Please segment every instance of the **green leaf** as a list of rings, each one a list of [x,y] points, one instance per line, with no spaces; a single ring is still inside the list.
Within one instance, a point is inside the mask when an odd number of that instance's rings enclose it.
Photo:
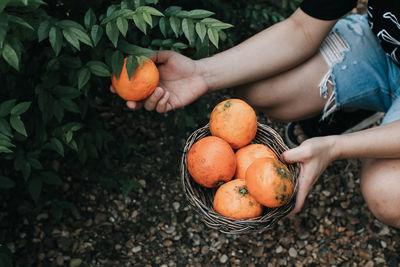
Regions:
[[[4,134],[4,135],[9,137],[13,137],[10,125],[4,118],[0,118],[0,133]],[[0,140],[1,142],[1,138]]]
[[[13,153],[13,151],[8,148],[4,146],[1,146],[0,144],[0,153]]]
[[[73,137],[73,132],[71,131],[67,131],[69,132],[66,132],[64,136],[65,137],[65,141],[68,145],[69,141],[70,143]]]
[[[136,57],[136,60],[139,64],[142,69],[143,67],[143,60],[149,61],[150,63],[150,59],[148,57],[142,56],[138,56],[140,57]]]
[[[140,13],[136,13],[132,16],[134,21],[134,22],[137,28],[143,32],[145,35],[146,33],[146,23],[144,19],[142,14]]]
[[[214,45],[214,46],[218,48],[218,44],[219,38],[218,32],[213,28],[209,28],[207,32],[208,36],[210,40]]]
[[[14,181],[7,177],[1,176],[0,177],[0,188],[7,189],[9,189],[15,187],[15,185],[16,185]]]
[[[51,137],[50,144],[49,148],[53,150],[59,154],[64,157],[64,148],[62,144],[57,138],[53,137],[52,139]]]
[[[34,29],[31,25],[21,18],[16,16],[10,15],[8,15],[8,19],[9,21],[24,27],[30,29],[30,30],[34,30]]]
[[[117,26],[122,35],[125,37],[128,30],[128,23],[127,19],[122,17],[118,17],[116,21]]]
[[[100,61],[89,61],[87,64],[89,67],[92,73],[93,74],[97,76],[104,77],[110,77],[111,75],[110,71],[107,65]]]
[[[40,42],[47,38],[49,35],[50,26],[50,22],[47,20],[45,20],[41,22],[37,31],[38,37],[38,41]]]
[[[219,39],[224,42],[225,40],[226,42],[227,37],[226,33],[223,31],[218,31]]]
[[[0,139],[0,145],[8,148],[13,147],[17,147],[13,144],[8,140],[4,139]],[[4,136],[0,136],[2,138],[4,138]]]
[[[10,118],[10,123],[13,129],[14,129],[19,133],[25,136],[27,136],[26,130],[24,124],[21,119],[20,116],[16,115],[11,115]]]
[[[165,11],[165,13],[167,16],[171,16],[175,15],[182,10],[182,8],[178,6],[172,6],[168,7]]]
[[[28,188],[31,195],[34,200],[37,201],[40,195],[42,188],[42,181],[40,177],[35,176],[30,180]]]
[[[78,50],[80,50],[80,47],[79,40],[72,30],[72,28],[66,28],[62,31],[65,39],[74,47]]]
[[[38,170],[44,169],[43,168],[43,167],[39,160],[35,158],[28,158],[28,161],[32,168]]]
[[[188,12],[188,16],[186,17],[193,19],[201,19],[206,18],[215,14],[216,13],[209,11],[200,9],[196,9]]]
[[[81,95],[81,92],[75,88],[74,87],[64,86],[57,85],[52,89],[52,93],[55,97],[60,99],[62,98],[73,99]]]
[[[63,39],[61,31],[56,27],[54,26],[50,28],[49,35],[49,41],[57,57],[60,52],[62,47],[62,45]]]
[[[163,18],[160,18],[159,22],[159,26],[160,30],[164,37],[167,37],[167,32],[168,30],[166,21],[165,17],[161,17]]]
[[[87,29],[93,28],[91,27],[96,23],[97,19],[95,14],[91,8],[89,8],[84,17],[84,24]]]
[[[186,44],[179,42],[177,42],[173,44],[172,47],[172,48],[179,49],[186,49],[188,46]]]
[[[74,113],[81,113],[81,112],[77,104],[70,99],[65,98],[61,98],[60,101],[61,105],[67,110]]]
[[[134,11],[127,9],[119,9],[121,10],[114,11],[112,14],[101,21],[101,25],[103,25],[115,20],[116,19],[119,17],[127,18],[132,17],[135,13]]]
[[[87,33],[76,28],[70,28],[70,29],[74,35],[75,35],[78,40],[88,45],[89,46],[93,47],[93,45],[90,38]]]
[[[171,39],[165,39],[167,40],[163,40],[161,43],[161,46],[168,47],[168,48],[172,47],[173,43],[173,40]]]
[[[123,67],[124,61],[124,57],[122,53],[118,50],[116,50],[113,54],[111,58],[111,67],[114,74],[117,78],[118,79],[120,75],[121,71]]]
[[[56,22],[56,25],[65,30],[65,29],[72,28],[76,28],[84,32],[85,30],[85,28],[80,24],[74,21],[70,20],[64,20]]]
[[[11,47],[7,41],[4,45],[2,53],[2,56],[7,63],[11,66],[18,71],[19,71],[19,60],[18,56],[16,52],[12,46]]]
[[[98,42],[99,42],[103,34],[103,32],[104,32],[102,27],[98,25],[94,25],[91,30],[91,35],[93,42],[94,46],[97,46]]]
[[[128,57],[126,63],[126,67],[129,79],[133,76],[137,68],[138,64],[136,57],[135,57],[131,55],[131,56]]]
[[[199,22],[197,22],[195,28],[197,33],[201,40],[201,42],[203,42],[205,37],[207,33],[207,31],[206,27],[203,23]]]
[[[153,7],[147,6],[141,6],[136,9],[136,11],[141,12],[145,12],[151,15],[158,16],[165,16],[162,13]]]
[[[78,74],[78,88],[79,90],[83,88],[87,83],[89,80],[91,76],[91,73],[89,68],[85,67],[81,69],[80,70]]]
[[[49,171],[44,171],[40,173],[40,178],[44,184],[45,183],[51,185],[58,185],[58,186],[63,184],[62,180],[60,178],[56,173]]]
[[[107,17],[111,16],[113,13],[118,7],[118,6],[114,4],[115,5],[110,5],[107,9],[106,16],[107,14]]]
[[[13,109],[11,111],[11,115],[20,115],[27,111],[29,108],[32,102],[30,101],[28,102],[22,102],[13,107]]]
[[[152,18],[150,14],[146,12],[143,12],[142,15],[144,19],[145,22],[151,27],[152,27]]]
[[[135,45],[131,44],[128,42],[124,40],[122,40],[119,42],[118,49],[121,51],[126,54],[131,55],[137,56],[141,56],[141,55],[150,57],[151,56],[155,54],[155,51]]]
[[[52,101],[53,107],[52,113],[49,115],[54,115],[58,122],[61,123],[62,120],[64,116],[64,109],[59,100],[54,99],[53,103]]]
[[[227,29],[233,27],[233,25],[232,24],[224,23],[216,19],[212,18],[206,18],[200,21],[208,26],[212,27],[216,29]]]
[[[106,34],[111,42],[113,43],[114,47],[117,47],[118,39],[119,35],[119,31],[117,27],[115,22],[108,22],[106,26]]]
[[[75,140],[71,140],[67,145],[72,149],[77,152],[78,152],[79,148],[78,150],[78,146]]]
[[[27,181],[31,174],[31,166],[29,162],[27,161],[25,161],[23,165],[21,170],[22,174],[23,177],[25,181]]]
[[[7,5],[10,0],[1,0],[0,3],[0,13],[3,12],[4,9]]]
[[[189,44],[191,44],[193,40],[194,34],[194,24],[192,20],[190,19],[186,19],[186,18],[182,20],[182,29],[184,33],[185,36],[189,42]]]
[[[169,22],[170,20],[170,25],[177,38],[179,37],[180,29],[181,26],[180,19],[174,16],[172,16],[171,18],[170,16]]]
[[[0,104],[0,117],[3,117],[9,115],[11,111],[15,104],[16,100],[17,99],[13,99],[5,101]]]
[[[175,13],[175,16],[183,19],[184,18],[188,18],[189,14],[189,12],[184,10],[179,11],[176,15]]]

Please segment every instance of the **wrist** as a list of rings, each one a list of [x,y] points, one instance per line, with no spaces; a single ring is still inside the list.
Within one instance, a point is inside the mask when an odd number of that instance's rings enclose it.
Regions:
[[[339,135],[332,135],[326,137],[328,140],[328,150],[326,151],[330,151],[331,156],[332,160],[333,161],[342,159],[342,151],[340,143],[341,136]]]
[[[201,76],[204,80],[207,86],[207,93],[208,93],[217,89],[213,73],[213,71],[209,69],[213,66],[213,62],[209,62],[211,58],[203,58],[195,61],[197,74]]]

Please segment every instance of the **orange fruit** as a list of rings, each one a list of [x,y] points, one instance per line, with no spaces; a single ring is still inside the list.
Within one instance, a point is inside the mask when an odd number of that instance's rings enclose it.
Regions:
[[[127,58],[125,58],[123,67],[120,75],[118,79],[116,77],[114,73],[112,73],[111,82],[117,93],[120,97],[126,100],[140,101],[146,98],[153,93],[158,84],[159,80],[159,73],[157,68],[153,61],[143,60],[143,67],[138,65],[135,72],[130,80],[126,68],[126,64]]]
[[[291,199],[294,189],[293,175],[283,163],[276,159],[268,158],[262,158],[256,160],[248,167],[245,180],[247,185],[248,190],[253,197],[260,203],[265,206],[270,208],[279,207],[287,203]]]
[[[266,145],[260,144],[250,144],[243,147],[236,151],[235,156],[236,154],[236,161],[237,163],[236,168],[236,172],[235,177],[238,179],[245,179],[246,171],[249,166],[257,159],[266,157],[267,158],[273,158],[278,159],[277,155],[268,147]]]
[[[257,118],[254,109],[244,101],[239,99],[230,99],[223,101],[216,105],[211,113],[209,124],[210,131],[212,135],[220,137],[227,141],[234,149],[240,148],[250,143],[255,136],[257,131]]]
[[[247,189],[245,180],[241,179],[235,179],[237,180],[232,180],[224,184],[218,188],[214,197],[213,203],[214,211],[226,217],[237,219],[245,219],[257,217],[261,215],[263,209],[262,205],[255,200],[253,196],[249,193]]]
[[[236,170],[236,160],[234,152],[230,145],[224,140],[218,137],[212,136],[208,136],[195,142],[188,152],[186,160],[187,160],[187,169],[194,180],[199,184],[205,187],[217,187],[222,183],[231,180]]]

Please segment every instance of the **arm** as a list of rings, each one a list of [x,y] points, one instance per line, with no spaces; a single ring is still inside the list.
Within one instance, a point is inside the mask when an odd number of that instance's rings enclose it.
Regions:
[[[270,27],[240,44],[232,48],[208,58],[201,59],[196,61],[172,51],[160,51],[150,59],[158,64],[160,75],[159,86],[150,97],[143,102],[128,101],[127,104],[130,109],[138,109],[144,106],[148,110],[155,110],[163,112],[182,107],[189,104],[207,92],[231,87],[265,78],[289,69],[306,60],[316,52],[321,43],[337,20],[326,21],[313,18],[299,9],[287,19]]]
[[[240,44],[230,49],[215,55],[212,57],[199,60],[198,64],[201,64],[204,71],[204,76],[210,91],[234,86],[268,77],[291,68],[311,57],[317,50],[323,40],[336,22],[336,20],[326,21],[313,18],[306,14],[301,9],[297,9],[288,19],[276,24],[257,34]]]
[[[391,123],[357,132],[333,137],[335,159],[357,158],[400,158],[400,140],[399,136],[400,130],[400,121],[396,121]]]
[[[400,132],[400,121],[396,121],[391,123],[357,132],[348,134],[312,138],[305,141],[298,147],[287,151],[281,155],[281,159],[286,162],[291,163],[298,162],[300,166],[299,181],[296,205],[292,213],[296,213],[300,211],[307,195],[322,173],[332,161],[337,160],[351,158],[400,158],[400,138],[398,137]]]

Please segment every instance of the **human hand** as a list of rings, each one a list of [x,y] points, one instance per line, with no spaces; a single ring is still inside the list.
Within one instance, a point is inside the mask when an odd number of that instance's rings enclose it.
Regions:
[[[207,92],[208,88],[207,84],[203,76],[203,67],[199,61],[195,61],[178,53],[171,51],[160,51],[149,58],[157,64],[160,76],[159,85],[149,97],[142,101],[127,101],[127,106],[132,110],[137,110],[143,107],[149,111],[155,110],[161,113],[165,112],[185,106],[189,104]],[[110,91],[115,93],[115,90],[111,84]]]
[[[311,138],[305,141],[299,147],[285,151],[281,156],[281,160],[287,163],[299,163],[300,167],[300,172],[298,178],[298,189],[297,191],[295,208],[288,216],[298,213],[302,209],[305,200],[309,192],[320,176],[330,163],[336,159],[335,142],[335,136],[327,136],[325,137],[321,137]]]

